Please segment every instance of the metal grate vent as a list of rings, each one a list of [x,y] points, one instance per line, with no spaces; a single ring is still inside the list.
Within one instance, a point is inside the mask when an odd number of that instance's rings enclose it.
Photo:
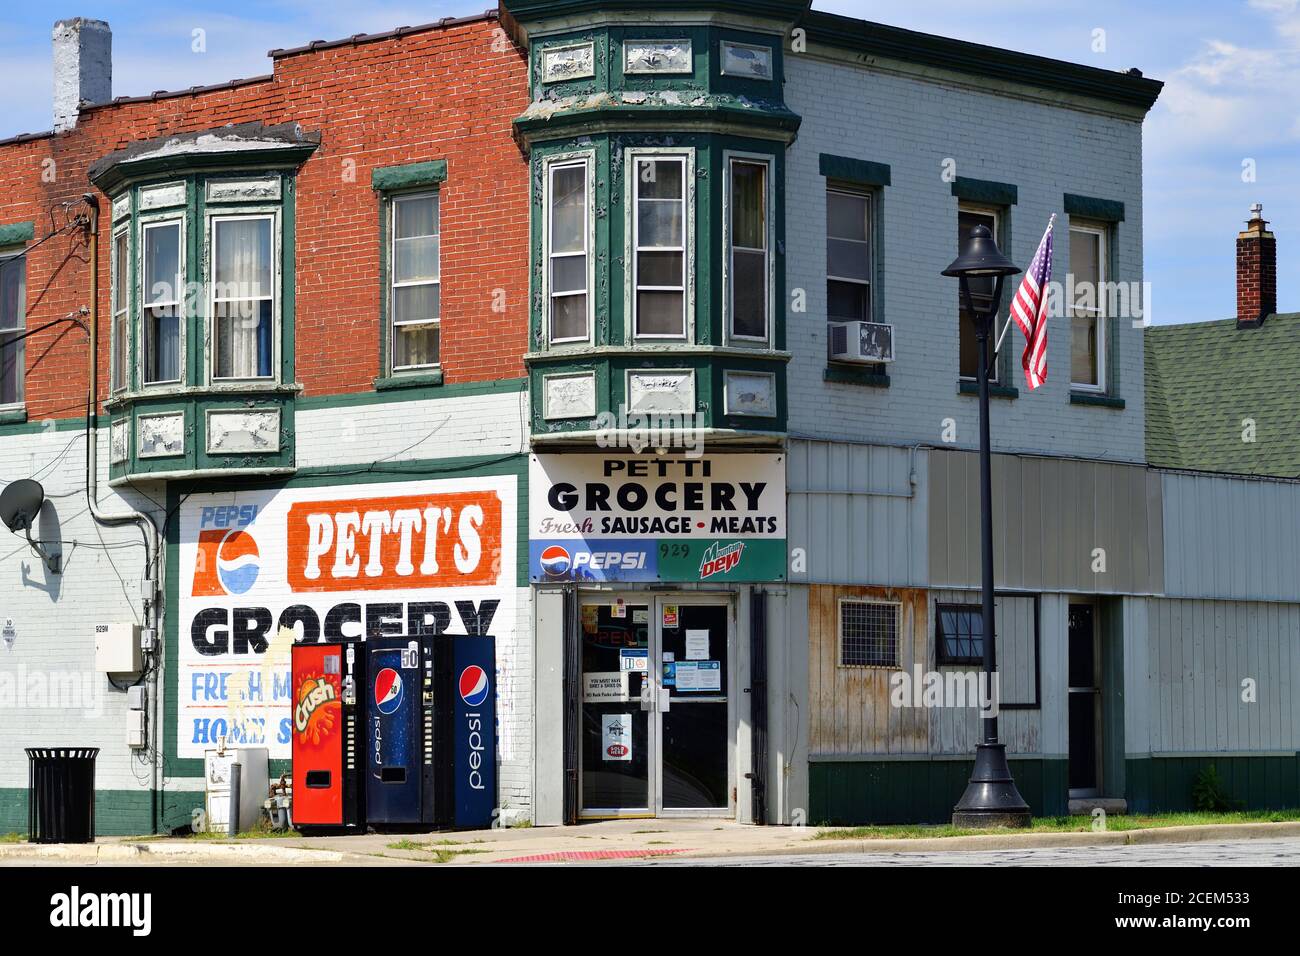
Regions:
[[[844,600],[840,605],[840,663],[844,666],[865,666],[898,667],[898,634],[901,609],[899,604],[877,602]]]

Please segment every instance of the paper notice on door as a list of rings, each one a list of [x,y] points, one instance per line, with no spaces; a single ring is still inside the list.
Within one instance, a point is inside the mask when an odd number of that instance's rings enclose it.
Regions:
[[[649,655],[647,649],[621,648],[620,653],[620,669],[625,672],[648,672]]]
[[[629,700],[629,685],[627,672],[597,672],[584,674],[584,702],[591,703],[614,702],[625,702]]]
[[[632,714],[602,714],[602,756],[605,761],[632,761]]]
[[[581,612],[582,627],[584,634],[596,634],[598,631],[599,611],[599,607],[594,605],[587,605],[582,607]]]
[[[721,690],[721,678],[720,661],[678,661],[675,666],[675,687],[680,692],[717,692]]]
[[[709,642],[710,632],[706,629],[686,629],[685,658],[689,660],[707,660],[709,656]]]
[[[665,629],[675,629],[679,627],[678,614],[678,605],[672,604],[664,604],[662,614],[662,627]]]

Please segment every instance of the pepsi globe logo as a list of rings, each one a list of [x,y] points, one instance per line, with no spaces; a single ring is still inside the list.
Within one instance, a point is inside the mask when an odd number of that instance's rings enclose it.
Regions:
[[[552,577],[559,577],[565,575],[571,567],[571,557],[564,547],[557,545],[553,545],[544,549],[540,557],[540,565],[545,574]]]
[[[487,699],[489,692],[489,683],[488,676],[484,669],[477,665],[470,665],[461,673],[459,681],[459,692],[465,704],[471,707],[481,706]]]
[[[256,582],[260,569],[260,553],[256,542],[248,532],[240,529],[231,529],[221,541],[217,549],[216,559],[218,578],[222,587],[231,595],[241,595],[249,591]]]
[[[397,711],[401,704],[403,692],[403,684],[402,679],[398,671],[392,668],[383,668],[376,675],[374,686],[374,699],[377,710],[384,715],[390,715]]]

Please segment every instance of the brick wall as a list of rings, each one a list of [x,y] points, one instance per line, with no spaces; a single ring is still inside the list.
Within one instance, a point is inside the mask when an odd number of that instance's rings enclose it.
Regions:
[[[300,123],[305,131],[321,133],[321,146],[299,173],[297,204],[297,372],[308,396],[369,390],[379,370],[380,265],[379,202],[370,185],[372,168],[446,159],[449,176],[442,189],[442,355],[447,383],[522,377],[527,338],[528,179],[526,163],[511,136],[510,123],[527,105],[527,72],[523,53],[506,40],[493,19],[367,42],[283,55],[274,60],[274,78],[206,92],[99,107],[84,111],[74,132],[0,145],[0,224],[33,221],[38,238],[49,231],[52,209],[87,192],[89,163],[133,141],[251,121]],[[33,336],[27,347],[27,406],[30,420],[84,414],[85,335],[68,325]],[[27,292],[29,328],[86,305],[89,281],[84,240],[63,235],[29,254]],[[101,399],[108,393],[109,252],[106,240],[100,254]],[[109,203],[100,196],[106,226]]]

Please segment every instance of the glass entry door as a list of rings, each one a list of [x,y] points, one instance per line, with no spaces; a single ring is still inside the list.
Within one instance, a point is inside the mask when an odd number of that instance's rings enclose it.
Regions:
[[[730,605],[725,599],[670,596],[599,596],[586,597],[581,606],[582,678],[581,811],[585,817],[676,815],[728,815],[732,810],[733,747]]]

